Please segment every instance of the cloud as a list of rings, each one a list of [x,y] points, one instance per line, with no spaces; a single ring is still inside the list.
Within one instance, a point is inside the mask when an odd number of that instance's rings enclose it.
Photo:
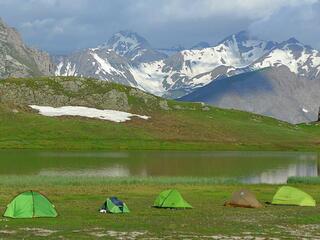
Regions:
[[[293,0],[289,1],[285,0],[231,0],[227,1],[213,0],[163,0],[158,2],[156,9],[158,10],[149,12],[154,16],[159,16],[159,19],[164,21],[178,19],[176,20],[196,19],[207,18],[215,16],[223,17],[224,16],[230,16],[234,18],[242,18],[244,17],[252,19],[256,19],[266,17],[284,6],[296,6],[313,3],[315,0]],[[144,11],[148,0],[138,1],[139,3],[136,8],[136,9]]]
[[[248,28],[267,39],[287,38],[290,34],[313,45],[320,43],[318,33],[313,36],[315,28],[319,33],[319,18],[320,14],[318,8],[319,1],[315,0],[195,0],[162,0],[156,1],[148,0],[21,0],[0,0],[0,16],[11,25],[17,28],[22,34],[27,43],[54,53],[64,53],[87,47],[93,47],[107,40],[113,33],[123,29],[130,29],[136,31],[147,38],[154,46],[161,47],[179,44],[190,46],[199,41],[207,41],[214,44],[230,34]]]
[[[285,40],[293,36],[299,40],[303,42],[311,45],[320,49],[320,1],[315,1],[311,4],[296,6],[285,6],[280,9],[269,16],[257,21],[253,22],[248,28],[255,34],[262,38],[269,39],[271,35],[274,40],[281,41]]]

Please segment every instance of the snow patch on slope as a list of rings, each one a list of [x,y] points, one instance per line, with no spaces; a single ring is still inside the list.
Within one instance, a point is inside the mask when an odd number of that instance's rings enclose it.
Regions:
[[[113,110],[102,110],[94,108],[91,108],[79,106],[68,106],[53,108],[55,107],[46,106],[28,105],[33,109],[38,110],[41,115],[53,117],[60,116],[77,116],[90,118],[94,118],[98,119],[111,121],[116,122],[124,122],[129,120],[133,117],[137,117],[146,120],[150,118],[149,116],[145,116],[141,115],[133,114],[126,112],[119,111]]]
[[[268,67],[276,67],[282,65],[284,65],[288,67],[292,73],[299,75],[304,76],[304,71],[308,73],[310,69],[316,67],[320,65],[320,57],[318,51],[314,50],[312,52],[300,43],[297,43],[293,46],[301,48],[301,51],[294,51],[290,49],[291,44],[286,45],[281,48],[274,49],[259,62],[258,62],[253,65],[256,69]]]
[[[57,66],[55,71],[55,75],[58,76],[62,75],[61,74],[61,70],[64,64],[62,60]]]
[[[62,74],[61,71],[61,70],[63,66],[63,62],[61,62],[60,64],[59,62],[58,68],[59,69],[57,69],[55,74],[59,76],[77,76],[76,69],[76,65],[71,63],[72,62],[67,62],[65,70]]]
[[[90,53],[92,56],[97,62],[100,66],[96,72],[96,74],[99,74],[101,70],[102,71],[103,71],[110,74],[113,72],[117,72],[110,64],[107,60],[108,59],[103,59],[98,56],[98,54],[91,52],[93,53]]]
[[[163,86],[163,79],[165,78],[166,74],[162,72],[162,69],[164,65],[164,61],[162,59],[161,61],[157,61],[149,63],[143,63],[141,64],[137,67],[131,67],[130,71],[134,77],[139,87],[143,90],[159,96],[161,96],[165,90]]]

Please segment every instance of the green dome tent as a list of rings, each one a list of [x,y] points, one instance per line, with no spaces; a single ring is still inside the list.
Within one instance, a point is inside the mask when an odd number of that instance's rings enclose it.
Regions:
[[[13,218],[24,218],[45,217],[55,217],[58,215],[53,204],[44,196],[37,192],[32,191],[28,191],[20,194],[15,197],[7,206],[7,208],[3,216]]]
[[[128,208],[125,203],[121,201],[116,197],[110,197],[112,198],[107,198],[107,199],[103,205],[101,206],[100,211],[102,213],[107,213],[105,212],[112,213],[116,213],[114,214],[121,213],[128,213],[130,212]]]
[[[162,191],[156,199],[154,203],[153,207],[164,208],[192,208],[192,206],[187,202],[186,202],[178,191],[174,189],[169,189],[171,190]]]
[[[288,205],[307,206],[316,206],[316,203],[314,199],[308,194],[296,188],[287,186],[282,186],[284,187],[279,188],[275,195],[274,196],[272,202],[272,204],[279,205]]]

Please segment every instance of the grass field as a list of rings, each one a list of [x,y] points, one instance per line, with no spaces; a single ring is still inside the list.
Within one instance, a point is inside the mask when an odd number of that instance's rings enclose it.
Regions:
[[[135,119],[125,123],[114,123],[106,121],[72,117],[65,117],[53,118],[41,116],[24,108],[17,113],[12,111],[13,107],[5,105],[0,105],[0,148],[5,149],[52,149],[75,150],[182,150],[262,150],[315,151],[319,149],[320,135],[320,127],[316,125],[292,125],[269,118],[243,112],[231,110],[223,110],[216,108],[212,108],[208,111],[196,110],[181,110],[152,112],[150,120]]]
[[[0,186],[0,211],[3,212],[7,203],[19,192],[32,189],[39,191],[47,196],[54,203],[59,214],[58,218],[32,219],[12,219],[0,218],[0,238],[12,239],[22,238],[29,239],[45,238],[50,239],[90,239],[94,238],[111,239],[237,239],[265,239],[269,237],[295,239],[314,239],[320,237],[320,207],[313,208],[308,207],[276,206],[266,205],[261,209],[252,209],[230,208],[223,206],[224,201],[228,199],[233,191],[243,188],[247,188],[255,192],[261,202],[270,201],[278,186],[268,185],[258,185],[220,184],[206,184],[196,181],[192,182],[175,184],[176,180],[154,181],[142,181],[138,182],[134,179],[120,180],[80,178],[76,179],[64,178],[57,179],[49,178],[41,182],[40,179],[27,177],[1,177]],[[177,188],[194,209],[188,210],[169,210],[150,208],[158,193],[167,188]],[[107,197],[114,194],[125,201],[131,210],[130,214],[122,215],[98,214],[98,209]],[[320,201],[319,185],[294,185],[312,195],[316,200]]]
[[[234,110],[225,110],[196,103],[188,103],[166,100],[141,92],[129,87],[90,79],[61,77],[61,78],[8,79],[0,81],[0,149],[33,149],[98,150],[276,150],[299,151],[319,151],[320,135],[320,128],[317,124],[305,125],[293,125],[270,118]],[[69,104],[80,105],[105,109],[110,105],[111,109],[121,110],[130,108],[129,112],[152,116],[149,120],[136,119],[123,123],[119,123],[75,117],[65,117],[53,118],[41,116],[27,106],[29,104],[57,106]],[[111,91],[116,91],[121,98],[114,102],[109,96]],[[161,109],[161,104],[165,100],[168,110]]]
[[[87,79],[65,78],[41,79],[8,79],[0,82],[0,149],[110,150],[241,150],[318,151],[320,140],[320,126],[313,124],[292,125],[274,119],[240,111],[226,110],[205,106],[199,103],[185,103],[167,100],[168,110],[159,109],[160,98],[138,94],[127,87],[114,84],[96,82]],[[261,239],[279,238],[296,239],[311,239],[320,238],[320,206],[316,208],[266,205],[261,209],[245,209],[224,207],[223,203],[231,196],[232,192],[241,188],[247,188],[253,191],[262,203],[271,200],[278,186],[270,185],[242,185],[234,179],[194,178],[179,177],[173,178],[128,178],[29,176],[0,176],[0,212],[4,212],[6,206],[14,196],[23,191],[30,190],[38,191],[46,195],[54,204],[59,214],[58,218],[16,219],[0,218],[0,239],[90,239],[94,238],[109,239]],[[104,108],[103,96],[114,90],[128,95],[128,106],[132,112],[152,116],[149,120],[134,119],[125,123],[119,123],[75,117],[65,117],[53,118],[41,116],[27,107],[28,103],[46,103],[48,97],[54,104],[60,101],[65,103],[82,101],[84,106]],[[195,209],[189,210],[167,210],[150,208],[158,193],[169,188],[176,188]],[[124,215],[99,214],[98,210],[106,198],[114,195],[125,201],[132,213]],[[320,201],[319,179],[290,179],[290,184],[294,184]],[[74,86],[73,80],[81,81],[82,86]],[[66,90],[65,86],[71,86],[72,90],[79,88],[76,92]],[[5,93],[9,101],[3,101]],[[60,96],[60,100],[55,102],[56,96]],[[90,101],[97,98],[97,102]]]

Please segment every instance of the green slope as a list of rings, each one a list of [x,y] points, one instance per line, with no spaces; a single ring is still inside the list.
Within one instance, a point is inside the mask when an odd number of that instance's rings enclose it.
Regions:
[[[103,82],[91,79],[73,78],[52,78],[12,79],[0,81],[0,148],[62,149],[78,150],[85,149],[122,150],[156,149],[185,150],[319,150],[320,132],[318,125],[292,125],[270,118],[244,112],[232,110],[225,110],[207,106],[197,103],[185,103],[162,99],[125,86]],[[78,105],[108,109],[123,110],[133,113],[143,114],[151,116],[150,120],[134,119],[125,123],[119,123],[75,117],[60,117],[56,118],[41,116],[27,107],[28,104],[47,105],[51,106]]]

